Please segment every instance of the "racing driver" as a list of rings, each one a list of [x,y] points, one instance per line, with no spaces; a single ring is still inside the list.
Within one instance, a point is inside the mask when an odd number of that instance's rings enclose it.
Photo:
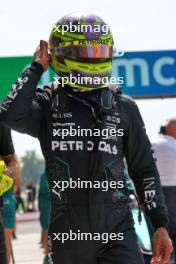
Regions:
[[[153,241],[153,258],[152,263],[158,263],[163,264],[168,262],[172,249],[172,244],[167,232],[168,220],[167,211],[163,199],[158,172],[153,157],[149,140],[145,132],[143,121],[135,102],[131,99],[122,95],[118,92],[114,92],[104,80],[108,77],[112,66],[112,60],[114,49],[114,43],[112,34],[108,26],[108,31],[104,31],[106,24],[100,17],[92,14],[73,13],[63,17],[54,25],[48,43],[42,40],[34,55],[33,62],[23,73],[13,86],[0,108],[0,120],[9,127],[22,133],[26,133],[39,139],[42,151],[46,161],[47,176],[51,192],[52,205],[49,232],[49,262],[56,264],[60,263],[65,264],[144,264],[142,256],[137,244],[133,223],[128,203],[128,195],[123,176],[125,156],[129,173],[135,185],[138,197],[152,223],[155,230]],[[101,188],[86,188],[68,188],[63,191],[59,183],[71,180],[101,182],[108,181],[110,186],[106,192]],[[105,140],[101,134],[75,135],[68,134],[66,138],[62,136],[62,131],[71,127],[75,129],[109,130],[109,136]],[[44,71],[48,69],[49,64],[58,76],[54,81],[41,89],[37,89],[37,85]],[[113,130],[123,129],[123,135],[118,136]],[[123,181],[123,188],[119,188],[120,184],[113,185]],[[104,241],[104,234],[108,234],[108,240]],[[72,81],[70,77],[74,77],[74,79],[83,81]]]

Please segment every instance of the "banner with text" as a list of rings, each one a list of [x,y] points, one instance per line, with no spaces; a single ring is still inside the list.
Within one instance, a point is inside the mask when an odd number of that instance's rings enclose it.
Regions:
[[[113,62],[113,66],[111,76],[118,77],[123,77],[124,81],[122,88],[123,93],[131,96],[137,98],[144,98],[167,97],[176,96],[176,50],[169,51],[157,51],[135,52],[127,52],[121,57],[114,57]],[[26,67],[31,63],[32,57],[30,56],[23,57],[4,57],[0,58],[0,71],[1,75],[0,82],[0,102],[4,99],[7,93],[11,88],[12,85],[21,74]],[[54,72],[50,69],[43,74],[39,83],[39,88],[46,84],[52,81],[54,76]]]

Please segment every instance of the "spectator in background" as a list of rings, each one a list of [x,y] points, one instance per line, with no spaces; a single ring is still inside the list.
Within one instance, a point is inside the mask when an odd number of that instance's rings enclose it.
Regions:
[[[176,253],[176,118],[172,118],[172,119],[167,120],[165,125],[161,127],[160,132],[160,136],[157,141],[153,144],[153,148],[155,152],[157,161],[157,165],[159,172],[161,180],[161,183],[165,197],[165,202],[168,208],[170,221],[169,228],[171,238],[173,242],[174,249],[174,253]]]
[[[15,194],[16,210],[16,214],[17,212],[21,212],[21,209],[24,214],[25,212],[25,206],[24,201],[21,195],[21,189],[19,185]],[[15,219],[15,226],[13,232],[13,239],[17,239],[17,234],[16,236],[17,227],[16,229],[17,225],[17,221]]]
[[[3,220],[3,226],[1,220],[0,223],[0,263],[3,264],[9,264],[10,262],[11,250],[11,242],[12,232],[15,220],[15,202],[13,194],[16,190],[20,182],[19,175],[19,163],[15,154],[13,145],[11,137],[10,130],[6,128],[1,124],[0,125],[0,159],[4,161],[8,167],[8,175],[12,177],[14,181],[13,190],[12,188],[5,193],[4,193],[2,197],[0,197],[1,201],[1,204],[3,204],[2,214]],[[4,225],[5,241],[6,243],[4,244],[3,229]],[[6,255],[5,252],[5,245],[6,244]]]
[[[50,215],[51,203],[50,191],[49,188],[46,173],[44,172],[42,172],[40,176],[39,190],[38,199],[38,203],[40,214],[40,223],[42,231],[41,236],[41,242],[43,247],[45,251],[46,256],[44,262],[45,263],[47,263],[48,244],[48,232]]]
[[[27,197],[27,210],[28,212],[32,212],[35,211],[35,204],[36,192],[36,188],[33,184],[32,180],[28,181],[28,183],[26,187]]]
[[[20,205],[21,207],[21,208],[24,214],[25,210],[25,208],[24,201],[21,195],[21,191],[20,186],[19,186],[15,194],[16,204],[16,209],[17,211],[20,210]]]

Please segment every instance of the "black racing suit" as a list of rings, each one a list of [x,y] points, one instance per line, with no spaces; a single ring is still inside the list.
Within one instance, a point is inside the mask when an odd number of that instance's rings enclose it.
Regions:
[[[109,181],[118,183],[123,180],[124,162],[124,156],[127,161],[129,173],[135,185],[140,201],[145,207],[146,212],[155,228],[167,225],[168,221],[167,214],[160,185],[159,177],[152,154],[150,143],[146,135],[141,116],[135,103],[130,99],[117,94],[112,96],[112,92],[107,88],[95,91],[81,93],[73,90],[69,87],[60,88],[59,84],[52,84],[41,90],[35,89],[43,71],[42,67],[34,61],[31,66],[22,74],[2,104],[0,110],[0,120],[10,127],[22,133],[26,133],[39,139],[46,162],[48,180],[52,196],[52,205],[49,232],[49,257],[51,263],[74,264],[111,264],[136,264],[144,263],[138,248],[134,231],[132,218],[128,204],[128,196],[125,184],[123,189],[110,187],[106,192],[103,188],[90,188],[71,188],[61,191],[58,181],[66,181],[75,180],[97,182]],[[123,130],[123,136],[109,136],[105,139],[102,134],[97,136],[90,134],[86,137],[81,135],[62,137],[61,130],[70,128],[98,130],[115,128]],[[61,242],[61,233],[69,234],[68,239],[65,243]],[[109,236],[113,233],[117,234],[115,239]],[[108,241],[104,239],[107,233],[109,237]],[[112,107],[108,107],[112,101]],[[82,236],[88,233],[88,237]]]

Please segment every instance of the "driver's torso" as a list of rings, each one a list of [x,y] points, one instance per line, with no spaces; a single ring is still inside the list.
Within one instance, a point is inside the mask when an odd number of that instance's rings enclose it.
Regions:
[[[81,96],[80,93],[66,93],[66,101],[63,109],[59,109],[58,102],[61,99],[56,96],[51,108],[46,110],[45,128],[41,130],[40,142],[46,159],[46,165],[47,173],[52,199],[52,205],[51,222],[57,217],[56,208],[62,205],[94,205],[102,203],[111,204],[114,208],[119,207],[126,207],[128,199],[125,184],[123,177],[124,165],[123,160],[124,156],[123,149],[123,136],[124,122],[121,122],[121,114],[115,109],[112,114],[99,113],[98,104],[101,93],[93,94],[89,96]],[[101,188],[86,188],[82,187],[68,188],[62,191],[57,184],[58,181],[70,181],[70,179],[77,181],[90,181],[95,182],[112,181],[117,183],[123,181],[124,188],[121,189],[109,187],[106,191]],[[98,131],[113,129],[119,132],[117,136],[104,135],[96,133],[92,135],[90,129]],[[70,129],[70,126],[77,131],[75,136],[75,131],[71,131],[74,134],[66,136],[62,134],[63,129]],[[88,131],[85,137],[86,129]]]

